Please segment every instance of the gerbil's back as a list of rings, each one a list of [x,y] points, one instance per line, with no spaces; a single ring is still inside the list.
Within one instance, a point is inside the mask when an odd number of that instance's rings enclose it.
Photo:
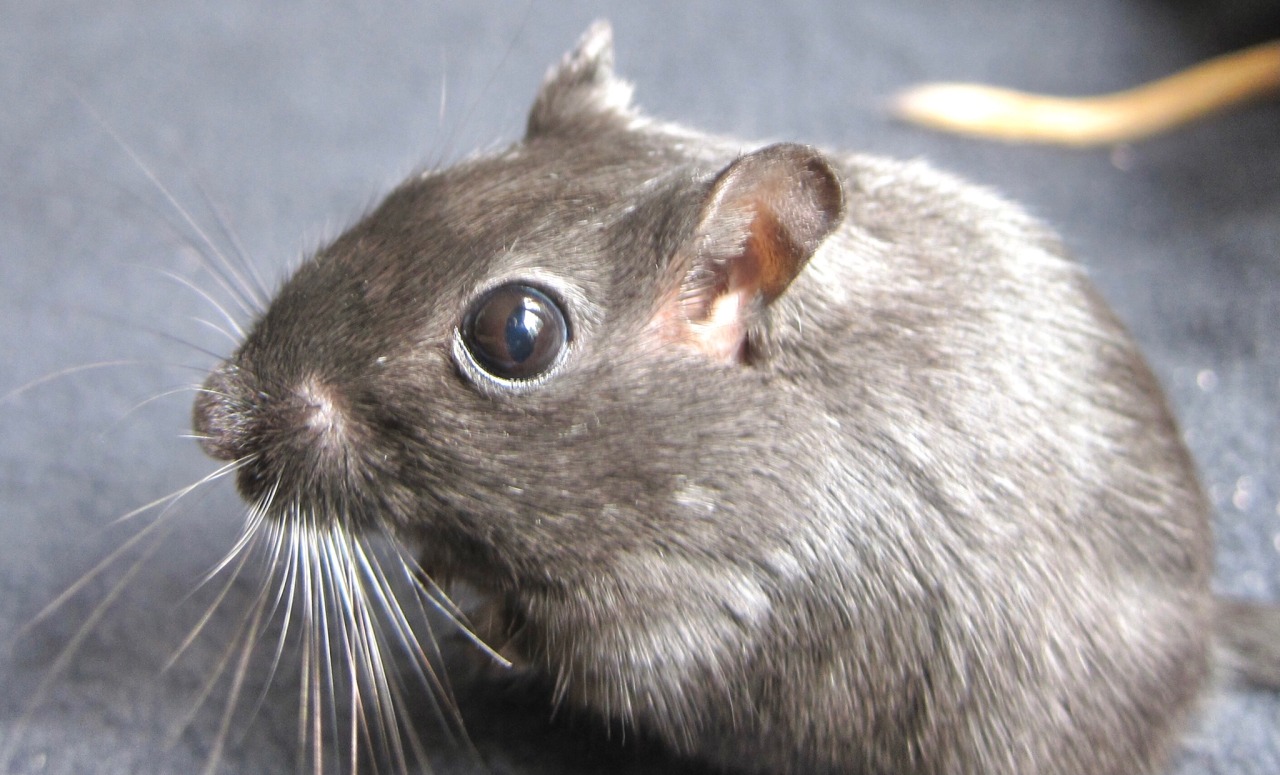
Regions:
[[[852,156],[841,167],[849,210],[843,227],[819,250],[788,295],[775,302],[762,349],[796,398],[778,404],[779,426],[822,425],[782,455],[806,456],[810,491],[826,495],[792,526],[831,566],[823,581],[832,591],[826,618],[812,614],[812,597],[793,601],[801,611],[784,629],[792,646],[825,655],[809,667],[815,691],[838,663],[852,675],[822,713],[803,722],[838,738],[840,727],[880,730],[867,737],[855,735],[839,756],[780,771],[841,770],[840,761],[864,761],[868,772],[1136,772],[1162,761],[1205,677],[1211,610],[1209,508],[1159,387],[1131,340],[1051,234],[1014,206],[919,164]],[[779,691],[761,702],[779,702],[804,719],[802,701]]]

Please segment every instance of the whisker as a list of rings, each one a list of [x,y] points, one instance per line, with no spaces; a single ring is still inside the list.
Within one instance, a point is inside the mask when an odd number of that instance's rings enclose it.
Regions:
[[[357,558],[365,573],[373,580],[376,597],[393,624],[393,633],[402,647],[413,657],[411,661],[415,674],[442,718],[447,718],[453,724],[444,724],[445,732],[456,742],[475,750],[465,731],[464,724],[456,699],[448,682],[440,677],[432,666],[442,661],[437,642],[432,636],[426,639],[431,646],[435,661],[426,652],[421,641],[413,632],[412,626],[399,600],[391,589],[389,581],[375,557],[370,556],[361,541],[354,544]],[[418,607],[424,622],[429,622],[419,600]],[[437,698],[444,701],[445,708]]]
[[[139,170],[155,187],[171,207],[193,231],[207,248],[225,266],[227,259],[207,233],[156,174],[124,140],[95,108],[81,95],[77,94],[79,101],[108,135],[133,162]],[[256,309],[251,299],[246,296],[246,292],[226,281],[213,263],[203,259],[212,276],[227,291],[246,314],[255,314]]]
[[[145,540],[150,539],[149,543],[87,617],[56,658],[28,701],[28,708],[9,744],[14,744],[32,715],[47,696],[50,686],[66,669],[90,634],[141,569],[155,554],[173,529],[173,508],[183,497],[202,485],[237,468],[246,461],[238,461],[227,465],[187,486],[126,513],[108,524],[113,526],[155,509],[160,508],[152,519],[93,566],[20,628],[16,637],[23,638],[36,626],[50,617],[83,589]],[[0,762],[7,761],[6,755]]]
[[[184,229],[184,223],[193,221],[187,210],[171,202],[171,211],[165,211],[133,189],[122,185],[118,185],[114,188],[162,222],[167,232],[180,249],[188,251],[196,256],[201,267],[206,270],[220,287],[236,300],[240,308],[251,315],[262,309],[261,303],[248,285],[241,290],[236,289],[236,280],[229,279],[226,273],[217,266],[226,260],[214,243],[205,238],[204,242],[193,240]],[[174,219],[175,210],[182,220]],[[200,190],[199,183],[195,182],[196,189]],[[117,143],[122,142],[115,138]]]
[[[361,689],[361,678],[360,665],[369,670],[368,654],[354,644],[359,641],[350,585],[350,568],[348,564],[341,563],[333,545],[334,530],[328,529],[322,539],[324,544],[324,555],[330,558],[329,578],[335,589],[335,606],[339,603],[342,625],[339,629],[342,639],[342,649],[346,657],[347,672],[350,686],[351,715],[348,736],[348,753],[351,772],[358,772],[359,756],[359,745],[362,730],[366,730],[365,711]],[[340,569],[333,569],[332,564],[342,565]]]
[[[432,703],[438,717],[447,721],[442,726],[453,743],[463,745],[478,759],[479,755],[466,732],[458,704],[447,681],[440,677],[433,666],[444,662],[434,637],[427,638],[435,659],[425,653],[421,641],[416,635],[376,556],[368,551],[368,545],[362,538],[350,541],[350,547],[364,573],[372,582],[376,598],[390,620],[395,638],[411,657],[410,663],[420,685],[426,689],[426,696]],[[424,762],[428,761],[425,749],[418,735],[410,733],[408,739],[418,760]],[[403,695],[406,688],[398,676],[396,686],[392,687],[396,703],[404,704]],[[425,610],[415,596],[416,605],[424,623],[429,623]],[[441,707],[442,699],[448,708]]]
[[[193,179],[193,185],[200,195],[206,207],[214,216],[214,221],[220,233],[231,246],[237,264],[244,274],[235,274],[244,290],[259,311],[265,308],[264,300],[271,296],[266,283],[236,235],[235,231],[229,227],[229,219],[221,208],[216,203],[198,179]]]
[[[315,641],[314,589],[310,562],[299,536],[300,529],[296,521],[289,521],[287,530],[290,552],[296,559],[296,563],[301,572],[303,601],[302,610],[303,623],[301,629],[303,641],[300,694],[298,742],[299,748],[305,752],[309,725],[318,734],[312,725],[312,720],[318,717],[318,712],[315,708],[315,695],[319,688],[318,668]],[[317,773],[322,769],[320,754],[313,735],[312,757]],[[306,761],[304,756],[299,762],[299,773]],[[293,508],[291,518],[298,518],[297,509]]]
[[[124,423],[124,421],[143,408],[151,404],[179,394],[194,392],[199,392],[199,386],[188,384],[180,387],[168,389],[144,399],[130,407],[111,421],[109,426],[96,433],[94,437],[99,441],[106,439],[108,435],[112,433]],[[177,438],[191,438],[193,434],[179,434]]]
[[[155,554],[173,528],[173,523],[158,519],[148,526],[130,541],[131,546],[156,525],[163,525],[165,529],[160,532],[98,603],[67,642],[41,679],[27,701],[27,709],[14,725],[6,742],[0,750],[0,764],[6,767],[38,708],[43,704],[55,679],[61,676],[79,652],[80,648],[108,610],[112,607],[129,583],[141,569]],[[28,631],[34,622],[24,627],[21,632]],[[84,586],[78,581],[77,587]]]
[[[189,340],[157,327],[143,324],[138,321],[94,309],[79,307],[76,312],[86,317],[109,323],[120,328],[141,332],[160,340],[171,342],[220,362],[226,355],[203,347]],[[197,372],[201,374],[207,373],[208,369],[207,365],[196,365],[173,362],[166,362],[152,359],[139,362],[139,365],[160,366]],[[125,264],[129,266],[164,275],[161,269],[144,265]]]
[[[247,556],[246,547],[259,538],[261,529],[266,519],[266,513],[275,497],[279,485],[278,481],[266,494],[259,503],[248,510],[247,517],[234,544],[214,566],[207,571],[188,594],[187,599],[219,574],[232,560],[243,553]]]
[[[233,713],[248,670],[250,657],[261,633],[260,625],[267,598],[266,592],[270,586],[265,583],[254,604],[252,621],[249,625],[248,636],[242,647],[239,660],[234,673],[232,684],[220,723],[213,750],[202,772],[205,775],[212,775],[217,769],[228,733]]]
[[[133,367],[147,365],[153,362],[139,359],[123,359],[119,360],[102,361],[69,367],[39,377],[17,387],[0,396],[0,404],[9,401],[35,388],[47,383],[87,371],[128,366]]]
[[[313,514],[304,522],[302,513],[295,513],[300,536],[307,561],[305,566],[309,581],[308,585],[312,596],[310,608],[312,618],[307,630],[311,636],[313,656],[310,678],[312,682],[312,726],[315,761],[318,770],[322,768],[323,741],[326,720],[330,721],[330,728],[337,728],[336,710],[331,702],[328,708],[329,719],[324,718],[326,709],[321,691],[323,683],[329,697],[335,696],[333,679],[328,597],[325,593],[332,580],[327,573]]]
[[[349,772],[354,773],[359,772],[359,749],[361,738],[361,732],[365,725],[359,721],[365,717],[356,666],[353,660],[349,664],[350,695],[349,700],[352,709],[348,740],[349,752]]]
[[[409,581],[420,593],[432,599],[434,608],[461,626],[467,622],[466,614],[420,565],[415,557],[389,535],[389,543],[394,549],[394,554]]]
[[[398,555],[403,570],[407,579],[419,593],[420,599],[425,599],[436,610],[453,622],[463,636],[492,660],[503,668],[512,668],[512,663],[498,652],[475,633],[465,614],[439,586],[412,560],[408,558],[401,551]]]
[[[176,395],[185,393],[198,392],[201,390],[200,385],[188,384],[179,387],[168,389],[140,401],[125,411],[117,421],[123,420],[144,407],[160,400]]]
[[[45,606],[18,630],[16,638],[22,638],[36,626],[62,607],[65,603],[152,532],[167,523],[162,513],[101,560],[75,582]]]
[[[269,581],[264,583],[255,598],[255,602],[242,614],[232,631],[227,643],[209,675],[202,685],[189,709],[180,722],[173,727],[170,740],[175,740],[191,723],[212,692],[241,640],[241,635],[245,630],[254,607],[259,599],[264,597],[270,586]],[[169,664],[175,663],[180,654],[197,635],[199,630],[235,582],[245,564],[243,559],[237,566],[223,591],[193,632],[170,659]]]
[[[123,523],[151,509],[161,505],[171,506],[184,497],[200,487],[223,477],[238,470],[256,459],[256,455],[249,455],[227,463],[193,483],[124,514],[110,522],[109,526]]]
[[[215,477],[206,477],[193,484],[160,498],[110,523],[115,524],[162,505],[163,509],[148,523],[112,551],[43,608],[17,631],[20,639],[46,619],[122,557],[153,533],[159,531],[137,559],[87,617],[50,667],[29,702],[32,713],[44,700],[52,681],[63,672],[93,629],[124,590],[125,586],[152,557],[173,529],[172,508],[184,495]],[[230,466],[223,466],[223,472],[230,470]]]
[[[148,267],[153,271],[172,281],[181,285],[196,294],[212,306],[215,310],[232,329],[238,337],[234,337],[220,327],[212,326],[217,330],[232,340],[235,345],[245,336],[245,331],[229,310],[206,291],[189,279],[168,270],[152,267]]]
[[[328,722],[336,737],[340,728],[337,712],[336,702],[333,701],[337,696],[334,668],[335,664],[331,634],[335,625],[329,617],[340,614],[338,582],[337,572],[333,566],[333,556],[323,534],[319,532],[318,522],[313,515],[308,524],[314,551],[313,558],[316,563],[316,571],[321,582],[319,586],[320,598],[318,608],[322,617],[320,631],[322,640],[327,696],[331,699],[328,709]]]
[[[521,37],[527,29],[533,10],[534,4],[533,0],[528,0],[515,31],[501,57],[479,92],[470,102],[463,113],[461,121],[441,144],[441,151],[437,159],[441,162],[456,150],[456,145],[480,104],[481,98],[489,92],[508,61]]]
[[[232,344],[233,348],[239,346],[243,340],[243,336],[239,337],[216,323],[205,318],[191,317],[189,319],[211,330],[227,339]]]
[[[243,534],[236,546],[213,570],[208,572],[184,598],[185,602],[234,559],[238,561],[226,582],[181,644],[171,655],[162,668],[162,673],[168,672],[199,635],[230,592],[251,555],[251,547],[255,545],[261,534],[253,533]]]
[[[200,267],[208,270],[214,262],[210,255],[217,248],[194,237],[186,230],[187,216],[185,208],[175,206],[167,200],[168,210],[137,191],[135,187],[119,183],[112,182],[110,186],[115,192],[125,197],[151,217],[160,221],[167,238],[165,242],[186,254],[196,254]],[[111,207],[114,212],[123,212],[123,208]],[[119,138],[112,138],[118,144],[122,142]],[[234,291],[228,289],[228,293],[235,295]],[[220,287],[227,287],[219,282]],[[138,159],[134,159],[135,166]]]
[[[235,404],[239,400],[229,392],[212,389],[204,385],[195,386],[196,393],[201,393],[222,399],[228,403]]]
[[[324,532],[322,557],[327,558],[331,583],[335,589],[335,606],[341,614],[343,626],[340,630],[353,699],[351,722],[349,728],[350,764],[358,768],[360,740],[364,739],[373,750],[379,750],[394,762],[400,771],[408,772],[410,755],[398,721],[398,710],[404,703],[400,679],[389,676],[381,629],[373,616],[361,569],[354,559],[354,548],[359,541],[338,527],[330,527]],[[411,733],[408,746],[419,761],[426,763],[425,752],[419,741]],[[373,703],[365,704],[361,686],[366,686]],[[371,732],[376,728],[376,739]]]
[[[438,118],[438,127],[443,129],[447,112],[448,92],[447,86],[448,78],[448,72],[447,51],[441,50],[441,74],[439,107]]]
[[[260,712],[265,703],[281,662],[290,627],[297,581],[297,557],[286,551],[287,544],[284,531],[276,522],[269,522],[267,529],[272,547],[267,565],[268,578],[277,578],[275,599],[267,617],[268,621],[274,619],[282,604],[284,605],[280,631],[263,687],[247,718],[246,731]],[[283,573],[278,573],[283,556],[286,566]]]
[[[331,547],[344,568],[343,583],[347,586],[348,616],[352,630],[351,637],[358,646],[358,659],[375,701],[372,706],[379,733],[380,746],[385,754],[395,759],[403,769],[408,769],[396,719],[395,693],[388,679],[378,627],[370,614],[368,597],[351,552],[354,539],[344,534],[335,537],[331,532]]]

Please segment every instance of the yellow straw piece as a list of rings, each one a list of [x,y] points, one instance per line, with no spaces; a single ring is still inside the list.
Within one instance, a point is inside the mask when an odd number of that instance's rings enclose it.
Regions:
[[[1280,89],[1280,39],[1207,61],[1162,79],[1124,91],[1092,97],[1062,98],[967,83],[933,83],[911,88],[896,97],[891,108],[898,118],[936,129],[1012,142],[1045,143],[1084,147],[1122,143],[1141,139]]]

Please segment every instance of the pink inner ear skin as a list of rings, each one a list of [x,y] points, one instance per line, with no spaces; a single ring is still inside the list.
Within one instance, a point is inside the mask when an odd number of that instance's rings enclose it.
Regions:
[[[752,207],[754,214],[742,253],[724,263],[728,281],[723,285],[705,288],[701,298],[686,306],[686,310],[698,314],[689,320],[694,345],[710,359],[730,365],[742,364],[747,358],[747,330],[753,315],[784,292],[794,277],[793,253],[781,226],[764,202],[753,202]]]
[[[796,246],[766,199],[756,198],[743,204],[752,214],[740,252],[735,256],[714,261],[715,271],[720,277],[720,282],[704,282],[685,298],[682,307],[686,325],[685,338],[710,359],[728,365],[740,365],[748,359],[747,332],[753,317],[784,292],[807,261],[808,255]]]
[[[658,309],[653,329],[663,341],[689,344],[712,361],[737,366],[749,361],[748,333],[757,320],[803,270],[816,248],[843,220],[843,192],[838,176],[816,150],[803,146],[784,144],[765,148],[737,159],[720,173],[702,209],[700,221],[673,264],[682,274],[677,291]]]
[[[746,329],[747,311],[755,294],[754,289],[734,289],[718,297],[712,302],[707,320],[690,324],[693,330],[695,346],[709,358],[730,365],[738,365],[746,360]]]
[[[671,301],[660,304],[646,332],[651,338],[652,346],[659,348],[679,347],[700,354],[708,360],[731,366],[742,364],[746,359],[746,333],[744,308],[752,303],[751,295],[740,289],[735,291],[723,293],[710,300],[681,299],[674,293]],[[688,313],[695,308],[706,310],[695,319]]]

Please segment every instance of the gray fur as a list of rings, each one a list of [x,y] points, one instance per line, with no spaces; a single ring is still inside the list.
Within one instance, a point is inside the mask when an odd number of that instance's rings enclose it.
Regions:
[[[1140,774],[1162,763],[1205,681],[1211,620],[1209,510],[1160,389],[1130,339],[1050,232],[1009,203],[923,165],[786,145],[742,152],[736,143],[645,119],[629,107],[629,88],[614,77],[608,28],[598,24],[543,84],[524,141],[501,153],[414,178],[296,273],[196,405],[195,423],[211,455],[250,459],[239,472],[241,492],[280,518],[309,513],[354,531],[379,528],[420,549],[423,566],[438,579],[465,581],[491,595],[501,619],[490,640],[554,679],[564,700],[653,732],[678,752],[746,772]],[[563,304],[573,333],[568,355],[547,378],[510,391],[459,363],[458,326],[473,298],[513,278],[544,287]],[[766,258],[785,272],[777,295],[754,285]]]

